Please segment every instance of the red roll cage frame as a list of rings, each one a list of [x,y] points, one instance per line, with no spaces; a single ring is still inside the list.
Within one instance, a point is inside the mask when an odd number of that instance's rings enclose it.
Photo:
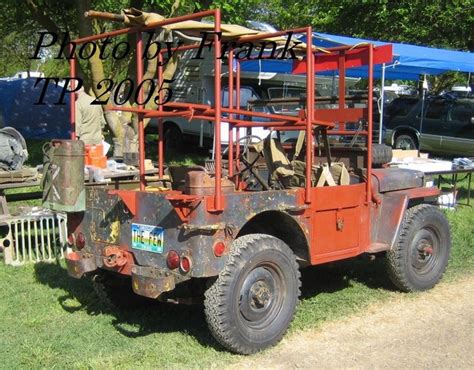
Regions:
[[[276,130],[305,130],[307,139],[306,152],[306,182],[304,196],[305,203],[311,204],[311,173],[314,153],[313,126],[320,126],[331,129],[329,135],[354,135],[354,131],[345,131],[345,122],[355,121],[365,116],[369,124],[367,131],[357,132],[361,136],[365,136],[367,141],[367,162],[366,199],[367,203],[371,201],[371,188],[370,183],[371,171],[373,88],[373,63],[389,62],[392,57],[391,45],[376,47],[369,43],[352,46],[343,46],[326,49],[322,52],[313,50],[312,26],[295,29],[241,37],[237,39],[237,43],[253,41],[285,35],[289,32],[306,35],[306,57],[294,64],[294,73],[303,73],[307,74],[306,85],[306,109],[300,111],[299,116],[290,116],[249,111],[240,109],[240,61],[234,57],[234,51],[230,49],[228,57],[228,76],[229,108],[222,107],[221,95],[222,91],[221,81],[222,63],[220,57],[221,41],[217,34],[214,35],[214,106],[203,104],[169,102],[158,106],[158,110],[147,110],[143,104],[135,108],[115,107],[109,109],[132,112],[138,115],[139,163],[140,191],[145,191],[146,185],[144,160],[145,162],[144,118],[158,117],[158,167],[159,177],[163,178],[164,162],[163,139],[163,117],[178,116],[214,121],[215,157],[215,190],[213,206],[207,209],[216,212],[224,211],[221,187],[222,169],[221,136],[221,121],[229,122],[229,139],[228,164],[229,178],[234,176],[234,165],[238,166],[239,150],[239,129],[234,142],[233,127],[266,127]],[[214,33],[221,32],[221,13],[220,8],[172,18],[140,27],[126,28],[73,40],[76,45],[120,35],[136,33],[136,57],[137,85],[141,84],[143,77],[143,55],[142,32],[171,24],[210,16],[214,16]],[[354,67],[368,65],[368,99],[367,108],[346,108],[345,91],[345,82],[346,68]],[[338,69],[339,79],[338,109],[315,109],[315,73],[320,71]],[[75,97],[70,102],[70,117],[72,129],[72,139],[75,139]],[[76,74],[76,60],[74,56],[70,61],[70,76],[73,90]],[[240,115],[269,118],[271,122],[255,122],[238,118]],[[158,87],[163,84],[163,68],[160,62],[157,71]],[[177,52],[199,48],[198,44],[177,47]],[[139,101],[143,101],[143,89],[139,89]],[[167,50],[163,50],[158,55],[159,61],[163,61],[163,54]],[[339,124],[338,130],[334,129],[336,120]],[[236,95],[234,104],[234,78]],[[236,62],[235,78],[233,68]],[[229,116],[222,118],[222,112]],[[183,201],[187,197],[183,194]],[[179,200],[177,195],[174,200]]]

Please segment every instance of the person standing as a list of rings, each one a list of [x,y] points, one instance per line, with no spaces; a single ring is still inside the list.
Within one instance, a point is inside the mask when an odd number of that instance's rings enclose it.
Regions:
[[[99,105],[90,104],[94,101],[94,98],[90,96],[85,92],[83,87],[82,87],[75,92],[76,96],[75,108],[76,112],[76,121],[75,125],[76,135],[78,139],[83,141],[87,145],[96,145],[102,143],[103,138],[103,134],[102,132],[106,122],[104,117],[102,107]]]

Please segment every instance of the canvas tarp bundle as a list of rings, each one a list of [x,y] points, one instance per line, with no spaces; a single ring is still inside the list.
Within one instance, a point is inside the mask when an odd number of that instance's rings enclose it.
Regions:
[[[0,129],[0,170],[7,171],[16,170],[20,170],[28,157],[28,153],[25,140],[19,132],[13,128],[9,127]]]
[[[166,31],[174,31],[178,37],[192,38],[196,41],[200,40],[203,32],[214,32],[214,22],[206,22],[191,20],[160,26]],[[136,27],[139,26],[150,26],[156,23],[164,21],[166,18],[159,14],[144,12],[134,8],[122,10],[123,22],[128,26]],[[241,37],[255,35],[263,34],[267,33],[234,24],[221,24],[222,40],[237,39]],[[287,38],[283,36],[266,38],[258,41],[274,41],[279,45],[283,45],[287,42]],[[298,40],[299,44],[293,49],[303,51],[307,48],[305,43]],[[323,50],[316,47],[312,47],[315,49]]]

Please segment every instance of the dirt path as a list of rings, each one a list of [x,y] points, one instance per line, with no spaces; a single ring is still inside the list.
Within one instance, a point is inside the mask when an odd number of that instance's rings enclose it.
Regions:
[[[464,368],[474,369],[474,275],[455,282],[442,284],[431,291],[414,297],[405,296],[372,306],[364,313],[349,317],[341,321],[326,324],[317,329],[295,333],[287,337],[276,347],[262,354],[247,358],[231,367],[236,368],[270,368],[274,369],[301,368],[430,368]]]

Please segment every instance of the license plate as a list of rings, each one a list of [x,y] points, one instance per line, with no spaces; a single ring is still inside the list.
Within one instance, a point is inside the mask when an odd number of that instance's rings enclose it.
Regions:
[[[160,254],[163,253],[163,243],[164,229],[160,227],[150,225],[138,224],[132,223],[132,248],[136,249]]]

